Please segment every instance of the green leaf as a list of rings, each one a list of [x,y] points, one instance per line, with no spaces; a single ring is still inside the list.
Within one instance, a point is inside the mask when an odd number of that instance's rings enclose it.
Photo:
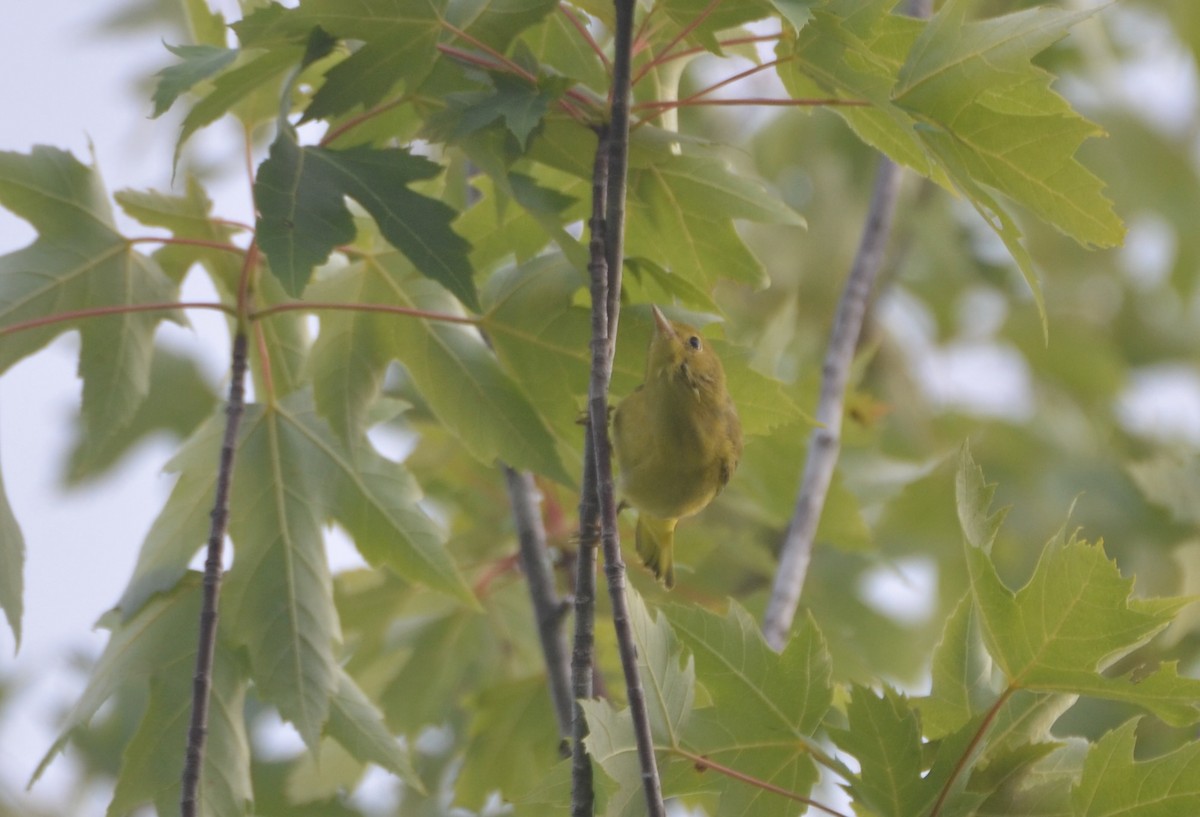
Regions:
[[[201,81],[221,71],[233,62],[238,54],[237,50],[210,45],[172,46],[168,44],[165,48],[184,61],[163,69],[156,74],[158,81],[153,97],[154,107],[152,117],[157,118],[167,111],[180,95],[184,94]]]
[[[154,332],[164,316],[182,320],[173,311],[128,312],[121,309],[149,303],[172,303],[177,289],[152,259],[134,251],[128,241],[115,230],[110,207],[97,173],[64,151],[36,146],[30,154],[0,153],[0,203],[32,225],[40,235],[30,246],[0,257],[0,327],[78,310],[112,308],[112,315],[64,321],[6,336],[0,347],[0,372],[36,351],[63,332],[78,329],[81,335],[80,374],[83,379],[82,415],[89,440],[97,445],[127,426],[148,395]]]
[[[691,752],[796,795],[807,796],[818,778],[813,753],[823,754],[812,736],[832,703],[831,664],[826,645],[812,618],[807,614],[780,655],[768,648],[756,623],[742,607],[731,601],[728,613],[723,617],[697,607],[673,606],[669,614],[679,639],[692,649],[697,669],[697,678],[711,698],[711,705],[695,713],[684,738]],[[701,785],[719,794],[719,813],[739,815],[776,815],[786,801],[777,794],[709,770],[704,781],[691,780],[693,786]],[[693,762],[684,757],[673,771],[695,775]]]
[[[511,43],[521,32],[545,19],[558,5],[557,0],[450,0],[447,4],[445,16],[447,20],[457,28],[466,32],[473,38],[501,52],[506,52]]]
[[[102,704],[128,684],[149,684],[150,702],[125,753],[111,811],[150,800],[178,807],[178,786],[190,710],[191,678],[196,646],[196,628],[201,602],[201,579],[194,573],[177,590],[154,597],[138,614],[114,627],[106,648],[93,668],[87,686],[66,719],[61,734],[36,768],[32,778],[35,782],[71,738],[87,726]],[[213,695],[209,726],[209,748],[204,761],[204,813],[217,815],[244,814],[252,797],[248,778],[249,758],[242,708],[245,684],[228,647],[220,640],[215,654]],[[178,747],[173,751],[164,751],[163,746]]]
[[[939,739],[959,729],[978,713],[982,711],[994,696],[989,681],[991,662],[979,638],[976,608],[970,596],[965,596],[947,620],[941,640],[934,649],[932,669],[932,688],[929,696],[921,700],[920,705],[924,735],[930,739]]]
[[[1071,797],[1071,814],[1080,817],[1114,817],[1118,815],[1135,815],[1139,817],[1173,817],[1177,815],[1200,813],[1200,744],[1193,742],[1166,754],[1146,760],[1136,761],[1134,755],[1137,720],[1131,720],[1106,735],[1091,747],[1084,763],[1083,774]]]
[[[662,612],[652,615],[639,594],[630,587],[626,588],[631,625],[636,646],[640,676],[647,698],[647,706],[652,733],[656,741],[672,746],[679,745],[681,732],[685,729],[691,712],[694,698],[695,671],[691,657],[681,663],[682,649],[666,617]]]
[[[217,400],[215,393],[193,359],[160,347],[154,350],[150,374],[150,386],[148,396],[127,426],[97,442],[78,429],[65,474],[68,484],[74,484],[103,475],[140,442],[152,435],[164,433],[179,440],[186,439],[212,412]]]
[[[1094,14],[1095,10],[1067,11],[1046,7],[1024,10],[990,20],[965,22],[967,3],[958,0],[945,4],[914,44],[894,91],[895,103],[945,131],[949,138],[925,141],[941,154],[951,150],[957,152],[956,164],[965,168],[972,179],[1002,192],[1084,245],[1115,246],[1125,233],[1099,180],[1073,157],[1083,140],[1101,133],[1099,128],[1071,111],[1069,105],[1050,89],[1051,74],[1031,64],[1031,58],[1065,36],[1070,27]]]
[[[302,121],[325,118],[349,111],[357,105],[369,108],[399,87],[412,91],[427,76],[437,57],[436,45],[441,30],[442,2],[427,0],[402,4],[371,1],[352,7],[329,0],[303,3],[293,15],[305,24],[321,26],[336,36],[360,40],[364,43],[348,57],[327,71],[323,82],[303,115]]]
[[[211,526],[211,511],[215,495],[218,455],[222,441],[225,417],[223,413],[214,413],[184,444],[163,469],[179,476],[166,502],[153,523],[139,551],[132,577],[114,609],[124,622],[137,614],[151,597],[174,587],[186,573],[188,564],[199,549],[204,546]]]
[[[1127,468],[1134,481],[1147,500],[1166,509],[1176,521],[1182,524],[1200,524],[1200,456],[1177,450],[1158,454],[1146,460],[1129,464]]]
[[[456,212],[445,204],[410,190],[410,183],[431,178],[440,172],[439,165],[400,149],[377,149],[362,145],[342,151],[296,145],[292,133],[280,132],[267,159],[260,167],[254,195],[259,210],[258,237],[275,275],[291,295],[299,296],[309,281],[314,267],[325,262],[334,248],[355,238],[353,219],[343,200],[346,195],[356,200],[373,216],[383,236],[406,255],[422,273],[443,285],[471,309],[479,309],[465,242],[449,226]]]
[[[572,305],[573,296],[584,284],[583,275],[560,255],[546,255],[524,264],[501,269],[489,278],[482,295],[485,308],[482,327],[488,334],[499,358],[529,393],[539,395],[539,407],[560,435],[578,435],[577,418],[586,398],[590,359],[588,348],[591,333],[589,311]],[[637,383],[636,375],[624,376],[614,372],[614,394],[632,389]]]
[[[362,435],[348,442],[337,438],[315,411],[306,393],[300,393],[279,408],[280,416],[301,435],[304,445],[312,449],[311,461],[322,480],[321,493],[332,517],[342,524],[363,556],[374,566],[387,566],[406,579],[446,593],[473,607],[479,606],[476,598],[460,574],[445,547],[446,534],[419,506],[423,494],[415,480],[403,466],[379,456]]]
[[[462,770],[456,784],[457,803],[472,809],[482,809],[490,794],[498,790],[507,802],[522,796],[551,769],[560,758],[558,751],[559,738],[553,710],[547,694],[547,681],[543,675],[530,678],[490,685],[482,689],[470,702],[471,720]],[[497,758],[505,758],[505,763],[497,763]]]
[[[25,546],[23,536],[10,506],[4,486],[2,473],[0,473],[0,609],[4,610],[6,618],[13,633],[16,649],[20,647],[23,607],[23,585]]]
[[[274,86],[286,70],[298,64],[304,53],[303,43],[287,47],[281,47],[250,57],[236,67],[223,73],[213,80],[211,91],[196,102],[184,119],[176,145],[174,160],[177,165],[184,145],[197,130],[217,120],[255,92],[268,87],[274,92]]]
[[[381,712],[344,670],[339,670],[337,687],[330,701],[330,715],[326,733],[339,743],[357,760],[363,763],[374,763],[398,776],[418,792],[425,792],[425,786],[414,768],[408,750],[388,731]]]
[[[757,624],[741,606],[731,600],[727,614],[722,616],[695,606],[673,605],[668,612],[676,633],[695,656],[698,677],[710,694],[718,711],[734,713],[728,720],[744,720],[760,733],[782,733],[799,739],[812,735],[832,704],[831,664],[825,643],[811,616],[806,614],[781,654],[773,651],[766,643]]]
[[[960,455],[959,467],[956,473],[956,501],[959,523],[967,542],[973,548],[989,553],[1008,510],[1004,508],[989,514],[991,504],[996,488],[995,483],[985,483],[982,467],[976,465],[970,452],[969,442],[964,442]]]
[[[551,435],[540,414],[516,384],[503,373],[495,357],[474,329],[402,315],[359,312],[334,315],[326,313],[314,358],[322,364],[316,375],[317,405],[341,427],[360,425],[370,401],[375,397],[384,368],[391,359],[400,359],[436,417],[483,463],[490,465],[498,458],[517,468],[528,468],[568,484],[572,481],[561,461]],[[438,287],[412,275],[411,266],[394,252],[364,257],[341,273],[321,283],[314,295],[346,300],[346,296],[369,302],[453,314],[458,307]]]
[[[733,219],[801,226],[804,221],[756,181],[734,173],[719,160],[669,155],[631,157],[628,189],[626,255],[648,258],[677,274],[692,278],[702,289],[710,289],[718,280],[729,279],[760,286],[766,284],[765,271],[734,230]]]
[[[552,104],[561,96],[565,89],[565,81],[559,78],[540,80],[535,87],[522,78],[491,71],[489,78],[493,86],[492,90],[456,94],[448,99],[457,120],[451,135],[451,139],[459,139],[486,127],[498,120],[503,119],[508,130],[518,141],[523,148],[527,145],[530,135],[541,122]]]
[[[1142,680],[1101,676],[1098,670],[1133,650],[1169,624],[1188,599],[1144,599],[1132,597],[1133,581],[1122,577],[1114,563],[1106,557],[1102,546],[1059,536],[1047,544],[1029,582],[1015,594],[1003,585],[984,546],[972,544],[965,548],[972,589],[987,647],[1013,687],[1052,692],[1075,692],[1137,704],[1171,724],[1184,725],[1200,719],[1200,681],[1178,677],[1172,664],[1166,664]],[[959,508],[971,508],[963,528],[980,524],[991,492],[982,484],[982,476],[965,450],[958,481]],[[992,526],[979,541],[989,545],[996,531]]]
[[[906,698],[886,685],[880,697],[868,688],[855,685],[847,710],[848,728],[831,730],[831,735],[838,746],[859,761],[860,773],[851,780],[850,788],[856,802],[871,809],[882,817],[905,817],[928,813],[938,789],[923,777],[920,721]]]
[[[112,799],[107,812],[110,817],[131,813],[144,803],[153,802],[160,814],[171,813],[179,808],[181,763],[190,725],[192,705],[195,626],[200,610],[200,578],[194,574],[178,595],[177,610],[163,611],[171,620],[158,623],[154,627],[172,627],[178,640],[170,654],[161,654],[161,664],[150,678],[146,710],[124,751]],[[214,659],[209,697],[208,729],[200,799],[201,815],[245,815],[252,811],[253,792],[250,777],[250,746],[246,731],[244,709],[248,684],[228,647],[219,641]]]
[[[277,706],[282,716],[293,723],[307,745],[315,749],[329,714],[330,700],[338,685],[336,655],[340,634],[321,528],[321,466],[319,454],[305,434],[280,407],[247,406],[238,443],[229,518],[229,532],[235,547],[234,563],[225,582],[223,622],[238,645],[248,650],[253,677],[262,699]]]

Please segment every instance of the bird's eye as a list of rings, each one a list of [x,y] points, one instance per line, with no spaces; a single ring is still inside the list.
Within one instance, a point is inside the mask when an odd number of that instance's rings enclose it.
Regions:
[[[702,345],[699,337],[695,336],[691,336],[688,340],[689,345],[695,350],[700,350]]]

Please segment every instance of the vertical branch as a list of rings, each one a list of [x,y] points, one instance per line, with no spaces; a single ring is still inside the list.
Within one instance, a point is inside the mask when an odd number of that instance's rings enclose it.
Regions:
[[[226,415],[227,419],[221,449],[203,582],[203,598],[193,684],[192,709],[181,788],[181,817],[194,817],[198,812],[198,794],[206,740],[212,668],[217,632],[218,604],[221,580],[223,547],[229,512],[229,502],[238,429],[245,404],[245,377],[247,365],[247,336],[240,326],[233,343],[231,380]]]
[[[869,300],[882,263],[898,195],[900,170],[888,157],[880,157],[864,230],[838,306],[822,371],[822,382],[816,416],[819,425],[811,435],[804,471],[793,514],[783,541],[780,562],[763,622],[763,633],[769,644],[778,651],[785,645],[800,598],[811,557],[814,538],[840,449],[840,437],[845,391]],[[908,12],[925,19],[930,13],[931,0],[908,0]]]
[[[571,661],[572,685],[572,786],[571,817],[592,817],[594,810],[593,770],[584,743],[589,730],[579,701],[593,698],[595,579],[596,553],[599,536],[599,512],[594,451],[591,436],[588,432],[585,442],[582,487],[579,511],[580,524],[574,596],[575,626]],[[592,244],[596,243],[598,215],[593,209]],[[608,166],[598,150],[596,164],[598,168]],[[603,226],[601,221],[599,228],[602,237]],[[602,201],[603,184],[599,188]]]
[[[606,574],[618,646],[634,730],[649,817],[663,817],[665,811],[655,756],[645,693],[641,683],[625,587],[626,576],[617,527],[617,507],[612,469],[612,453],[608,431],[608,399],[619,314],[629,130],[630,72],[634,0],[615,0],[616,16],[610,125],[608,129],[608,180],[605,207],[603,256],[596,253],[596,238],[592,238],[593,254],[589,268],[592,274],[592,355],[589,391],[589,428],[596,468],[596,482]]]
[[[505,464],[503,470],[518,535],[520,564],[526,579],[547,671],[551,698],[564,748],[571,729],[571,695],[566,644],[562,626],[565,608],[556,591],[553,573],[547,557],[546,534],[541,515],[537,488],[530,473],[517,471]]]

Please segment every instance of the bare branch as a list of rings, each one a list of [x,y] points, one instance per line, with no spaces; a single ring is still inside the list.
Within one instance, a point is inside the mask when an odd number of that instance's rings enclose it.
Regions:
[[[222,554],[229,513],[229,503],[238,430],[245,403],[245,377],[247,365],[247,335],[239,330],[234,339],[232,354],[232,372],[226,415],[226,425],[221,448],[203,582],[203,598],[193,684],[192,709],[182,779],[180,804],[182,817],[195,817],[199,810],[199,788],[206,740],[212,669],[217,633],[218,604],[222,574]]]
[[[531,473],[517,471],[505,464],[503,471],[518,536],[520,564],[526,579],[547,671],[551,697],[564,749],[571,730],[571,694],[566,642],[563,631],[563,603],[556,591],[553,571],[548,558],[545,528],[541,517],[539,493]]]
[[[863,234],[836,313],[822,372],[822,383],[816,415],[819,425],[811,435],[804,471],[793,514],[784,538],[779,565],[763,622],[764,637],[773,648],[780,651],[786,643],[810,563],[814,538],[840,449],[840,436],[845,390],[869,300],[882,264],[899,190],[900,170],[889,158],[882,157],[878,168]],[[930,0],[909,0],[908,10],[913,16],[928,17],[930,10]]]

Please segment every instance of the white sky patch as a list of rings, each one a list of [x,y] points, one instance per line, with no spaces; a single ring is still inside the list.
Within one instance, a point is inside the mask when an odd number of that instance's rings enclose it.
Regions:
[[[865,573],[860,580],[859,589],[860,598],[869,606],[881,614],[904,624],[918,625],[928,620],[936,610],[938,568],[933,558],[923,556],[899,559],[873,568]]]
[[[1177,249],[1177,238],[1170,224],[1160,217],[1149,215],[1141,215],[1128,222],[1125,242],[1118,252],[1120,266],[1135,288],[1144,291],[1158,288],[1165,282],[1171,271]]]
[[[1116,401],[1115,411],[1119,422],[1130,433],[1167,444],[1186,442],[1192,445],[1200,445],[1200,374],[1195,367],[1183,364],[1168,364],[1135,370],[1131,375],[1129,384]]]

